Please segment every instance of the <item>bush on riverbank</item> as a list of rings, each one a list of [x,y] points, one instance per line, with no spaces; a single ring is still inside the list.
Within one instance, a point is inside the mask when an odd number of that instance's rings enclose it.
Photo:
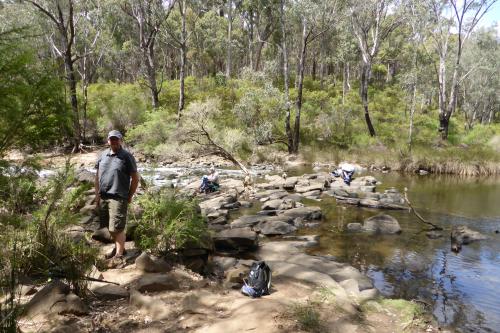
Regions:
[[[0,242],[5,245],[2,249],[2,256],[6,266],[17,270],[17,273],[42,281],[49,279],[58,278],[66,280],[76,294],[84,294],[86,289],[85,274],[95,262],[97,255],[96,249],[89,247],[84,240],[75,240],[64,230],[70,225],[76,223],[77,215],[72,212],[81,201],[83,187],[78,186],[71,189],[75,182],[73,167],[68,161],[65,168],[57,173],[45,186],[36,188],[35,182],[30,183],[37,197],[35,207],[36,208],[10,214],[6,211],[0,224],[1,231]],[[8,178],[8,182],[18,183],[17,177]],[[5,212],[8,203],[2,202],[2,208]],[[18,200],[27,201],[24,197],[18,197]],[[33,194],[28,198],[33,202]],[[13,208],[18,205],[12,204]],[[11,183],[8,187],[12,187]]]
[[[361,102],[354,82],[351,90],[343,100],[341,87],[325,84],[324,88],[307,77],[304,84],[304,98],[301,119],[301,153],[306,154],[310,148],[366,164],[402,165],[399,169],[412,171],[419,165],[432,172],[470,174],[484,173],[488,174],[497,173],[495,164],[499,165],[499,153],[487,143],[500,133],[500,124],[477,125],[470,129],[464,128],[465,117],[459,112],[451,118],[449,141],[443,142],[439,139],[438,126],[438,111],[436,105],[420,105],[415,112],[411,148],[409,144],[409,111],[403,88],[397,83],[372,86],[370,90],[370,108],[377,137],[369,137],[364,119]],[[236,152],[236,157],[247,161],[263,146],[268,146],[276,152],[286,151],[285,142],[283,93],[276,87],[267,72],[250,73],[244,70],[240,78],[230,80],[221,85],[215,78],[196,79],[191,77],[186,80],[186,108],[182,113],[186,115],[195,101],[197,105],[204,105],[208,98],[219,101],[211,112],[215,133],[225,134],[234,132],[246,140],[245,147]],[[120,110],[126,105],[125,118],[129,119],[129,110],[133,109],[134,121],[127,122],[128,140],[144,153],[159,159],[177,159],[193,152],[193,143],[186,144],[178,134],[177,116],[178,80],[164,84],[160,97],[163,106],[157,110],[151,111],[147,108],[147,93],[137,85],[100,84],[89,89],[89,99],[93,101],[89,116],[96,122],[121,127],[109,120],[119,114],[114,110]],[[474,166],[477,161],[492,163],[488,168],[478,168]],[[296,96],[296,90],[292,87],[289,94],[292,102]],[[186,126],[189,120],[181,117],[180,127]],[[101,125],[97,130],[102,137],[105,132]],[[119,98],[123,95],[127,95],[126,104]],[[292,106],[292,126],[295,111]]]
[[[153,254],[162,256],[180,249],[187,243],[194,244],[201,242],[203,237],[207,232],[207,227],[199,211],[197,203],[194,199],[183,198],[173,191],[164,189],[159,192],[149,192],[142,196],[138,200],[138,205],[142,208],[143,212],[135,232],[136,246],[143,251],[146,250]]]

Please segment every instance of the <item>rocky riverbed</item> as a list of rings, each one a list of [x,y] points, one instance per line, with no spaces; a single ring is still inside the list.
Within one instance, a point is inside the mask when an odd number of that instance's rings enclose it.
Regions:
[[[212,245],[201,248],[189,248],[183,253],[182,264],[174,264],[163,259],[153,257],[136,249],[129,229],[126,260],[120,267],[100,271],[96,268],[88,274],[99,281],[90,283],[90,297],[84,302],[59,280],[43,286],[26,285],[21,288],[26,310],[20,322],[22,331],[83,332],[238,332],[253,330],[265,332],[297,332],[311,329],[304,326],[297,309],[308,309],[318,314],[318,327],[313,329],[329,332],[351,332],[438,331],[431,325],[412,311],[414,304],[402,300],[400,305],[387,302],[380,298],[370,279],[351,266],[336,262],[331,257],[307,255],[304,250],[317,245],[319,237],[314,235],[314,227],[322,222],[322,212],[319,207],[307,204],[328,195],[353,205],[399,209],[405,208],[401,195],[393,188],[380,193],[376,191],[377,180],[370,176],[357,178],[349,188],[326,172],[289,177],[285,175],[269,175],[271,168],[261,167],[251,170],[263,176],[248,186],[243,186],[242,175],[235,171],[222,173],[221,191],[210,194],[196,194],[199,183],[199,174],[207,165],[193,167],[194,172],[181,168],[167,178],[178,181],[154,186],[177,186],[179,191],[198,196],[201,211],[211,231]],[[97,246],[103,254],[110,250],[109,236],[99,223],[92,200],[94,195],[91,190],[87,193],[86,204],[81,210],[83,217],[79,224],[67,228],[66,232],[77,241],[84,241],[92,235],[90,246]],[[252,299],[241,294],[239,290],[253,260],[247,258],[265,260],[274,272],[271,294],[258,299]],[[79,182],[92,182],[92,173],[84,165],[78,171]],[[377,220],[361,227],[371,232],[381,232],[385,222]],[[312,235],[296,236],[295,231],[309,227]],[[240,209],[254,206],[254,214],[236,214]],[[394,221],[389,220],[388,229],[394,230]]]

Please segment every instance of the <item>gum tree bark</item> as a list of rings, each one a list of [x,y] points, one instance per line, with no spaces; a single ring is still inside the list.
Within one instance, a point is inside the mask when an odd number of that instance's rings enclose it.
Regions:
[[[372,137],[376,135],[369,113],[368,87],[371,74],[371,69],[374,58],[377,56],[381,42],[400,24],[399,18],[393,13],[389,19],[387,13],[392,4],[392,0],[368,0],[365,2],[358,2],[350,4],[350,11],[351,21],[354,33],[358,42],[358,46],[361,53],[362,59],[360,81],[360,95],[363,106],[365,120],[369,133]]]
[[[130,0],[121,6],[123,11],[135,20],[138,28],[138,43],[141,50],[143,63],[146,70],[145,74],[148,82],[147,85],[151,93],[152,106],[155,110],[160,106],[159,99],[159,95],[161,91],[161,82],[159,88],[156,79],[157,65],[155,57],[155,45],[157,36],[160,31],[161,27],[167,19],[171,12],[176,0],[172,0],[165,3],[161,0]]]
[[[27,1],[35,7],[55,25],[59,39],[58,43],[51,41],[52,47],[56,54],[63,60],[66,78],[66,82],[69,89],[70,97],[70,101],[73,117],[73,151],[79,151],[81,142],[80,118],[79,113],[77,95],[77,80],[76,78],[74,64],[78,59],[73,53],[75,37],[74,6],[73,0],[67,0],[67,6],[62,6],[61,1],[56,1],[54,10],[45,7],[38,1]]]

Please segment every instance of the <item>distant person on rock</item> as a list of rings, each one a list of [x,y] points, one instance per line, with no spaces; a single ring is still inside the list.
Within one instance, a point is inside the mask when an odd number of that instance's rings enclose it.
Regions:
[[[202,182],[200,188],[200,193],[206,193],[218,191],[220,186],[219,183],[219,174],[216,170],[213,164],[210,168],[210,174],[208,175],[204,175],[202,178]]]
[[[351,181],[352,181],[355,170],[354,166],[348,163],[344,163],[339,166],[339,168],[333,171],[332,170],[332,175],[336,177],[342,177],[343,180],[346,185],[350,186]]]
[[[107,225],[110,233],[115,243],[115,247],[110,253],[106,254],[106,259],[121,259],[125,253],[125,231],[128,205],[132,200],[137,188],[139,181],[136,162],[132,154],[122,147],[122,134],[116,130],[111,130],[108,135],[108,142],[109,148],[101,154],[95,166],[97,170],[95,181],[96,202],[99,209],[99,213],[101,221],[101,225]]]

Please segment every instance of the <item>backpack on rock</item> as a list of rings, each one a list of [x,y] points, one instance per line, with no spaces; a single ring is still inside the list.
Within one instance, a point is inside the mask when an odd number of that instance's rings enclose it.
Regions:
[[[244,279],[244,285],[241,290],[243,294],[250,296],[254,298],[259,297],[263,295],[268,295],[270,290],[271,284],[271,270],[269,266],[263,261],[259,261],[253,263],[250,270],[249,275],[247,280]]]

